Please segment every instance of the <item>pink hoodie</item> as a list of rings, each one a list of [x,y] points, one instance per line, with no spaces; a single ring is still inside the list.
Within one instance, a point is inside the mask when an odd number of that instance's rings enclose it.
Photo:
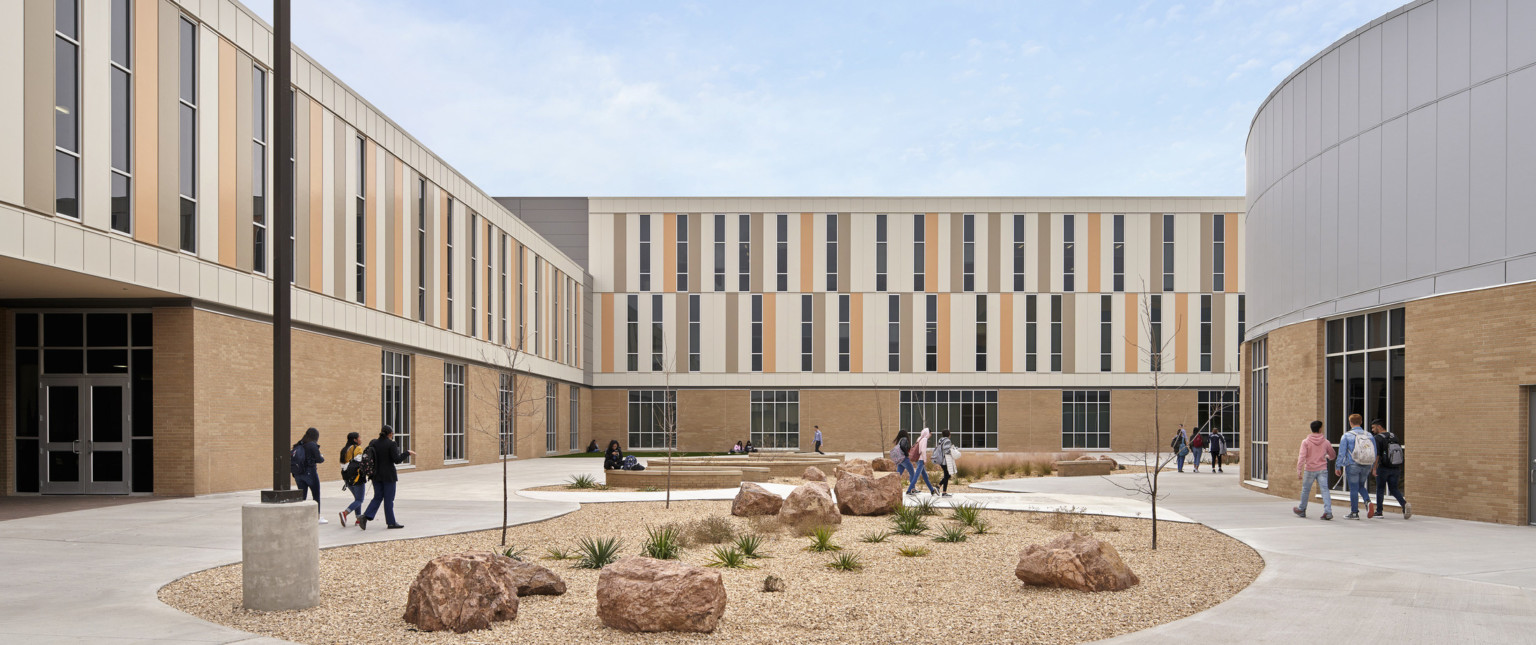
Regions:
[[[1297,471],[1299,476],[1304,471],[1316,472],[1326,470],[1328,460],[1336,457],[1335,450],[1322,433],[1309,433],[1301,444],[1297,462]]]
[[[920,461],[928,462],[929,452],[927,441],[930,436],[930,430],[927,428],[923,428],[917,441],[917,444],[920,449]]]

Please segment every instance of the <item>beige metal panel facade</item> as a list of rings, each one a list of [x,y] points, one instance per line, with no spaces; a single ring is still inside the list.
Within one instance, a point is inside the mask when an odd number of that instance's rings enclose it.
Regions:
[[[111,15],[109,11],[81,11],[79,17],[81,38],[79,57],[81,87],[110,88],[110,75]],[[106,204],[110,198],[110,158],[111,150],[110,145],[82,147],[80,163],[81,204]],[[111,91],[81,92],[79,96],[79,127],[82,141],[111,141]],[[105,230],[110,229],[110,209],[94,208],[81,208],[82,222],[93,228]]]
[[[198,28],[197,54],[199,62],[197,70],[198,122],[196,131],[199,166],[196,180],[198,188],[198,255],[212,262],[220,262],[221,218],[221,201],[219,169],[221,140],[220,135],[220,39],[215,31],[204,25]],[[108,171],[102,170],[101,176],[106,179]]]
[[[23,204],[26,184],[25,177],[26,105],[25,88],[26,68],[23,63],[26,47],[24,24],[26,11],[23,0],[0,0],[0,95],[13,97],[17,100],[0,101],[0,203]]]

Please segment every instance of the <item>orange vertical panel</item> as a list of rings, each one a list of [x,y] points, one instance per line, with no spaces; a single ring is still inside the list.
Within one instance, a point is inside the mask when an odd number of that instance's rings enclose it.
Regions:
[[[1008,373],[1013,372],[1013,293],[1001,293],[1000,297],[1001,307],[1001,334],[999,350],[1001,355],[1001,372]]]
[[[937,301],[938,313],[937,336],[937,346],[938,372],[943,373],[950,373],[950,328],[951,324],[950,293],[940,293]]]
[[[814,291],[814,256],[815,252],[814,231],[814,217],[812,213],[801,213],[800,231],[801,285],[801,292],[809,293]],[[859,371],[856,367],[855,371]]]
[[[134,239],[152,245],[158,244],[158,194],[158,173],[159,111],[157,102],[158,64],[158,33],[160,2],[152,0],[139,0],[133,4],[133,61],[135,61],[133,79],[138,91],[133,92],[132,118],[134,125],[132,135],[134,183],[138,189],[134,191],[133,225]],[[173,78],[165,82],[176,82]]]
[[[676,292],[676,251],[677,219],[675,213],[663,213],[662,219],[663,227],[661,244],[663,251],[663,258],[662,265],[659,270],[662,276],[663,292]]]
[[[232,268],[237,267],[238,242],[237,187],[238,148],[237,121],[237,59],[235,46],[221,38],[219,42],[219,101],[217,110],[219,143],[217,170],[219,181],[220,193],[217,197],[219,206],[219,264]]]
[[[1238,250],[1242,239],[1237,234],[1237,225],[1238,217],[1234,214],[1218,214],[1218,217],[1224,217],[1225,279],[1225,292],[1236,292],[1241,291],[1238,287],[1239,271],[1240,267]]]
[[[323,193],[324,165],[322,144],[323,132],[323,109],[319,103],[310,99],[310,148],[309,152],[311,173],[309,178],[310,188],[310,229],[308,233],[310,241],[310,280],[309,289],[316,292],[323,292],[323,254],[324,226]]]
[[[1137,293],[1125,293],[1125,300],[1124,328],[1125,343],[1124,360],[1126,373],[1136,373],[1139,369],[1139,348],[1138,339],[1141,328],[1141,313],[1139,307]]]
[[[863,372],[863,341],[862,337],[863,323],[862,293],[852,293],[850,297],[850,370],[854,372]]]
[[[365,292],[364,301],[369,308],[379,309],[377,284],[378,274],[378,246],[377,233],[378,193],[377,188],[378,178],[377,165],[374,161],[376,156],[376,144],[371,140],[366,139],[364,158],[358,162],[374,172],[366,172],[365,221]]]
[[[601,372],[610,373],[614,371],[613,364],[613,356],[618,340],[614,333],[614,314],[613,310],[614,294],[610,292],[601,293],[601,335],[603,351],[601,358]]]
[[[1175,372],[1183,373],[1188,371],[1187,340],[1189,331],[1188,320],[1188,293],[1176,293],[1175,298]]]
[[[1100,241],[1102,213],[1089,213],[1087,217],[1088,224],[1087,273],[1088,292],[1100,292]]]
[[[938,272],[939,262],[938,258],[940,249],[938,233],[939,229],[937,213],[925,213],[924,271],[925,277],[925,292],[937,292],[939,283]],[[945,304],[940,304],[940,310],[945,309]],[[940,356],[944,356],[942,346]],[[940,358],[941,364],[946,359]]]

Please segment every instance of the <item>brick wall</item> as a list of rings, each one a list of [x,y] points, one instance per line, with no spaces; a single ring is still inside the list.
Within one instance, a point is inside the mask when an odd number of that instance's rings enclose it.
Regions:
[[[1181,423],[1190,430],[1197,426],[1198,396],[1197,390],[1174,388],[1162,388],[1157,390],[1112,390],[1111,395],[1111,449],[1120,452],[1151,453],[1159,444],[1164,452],[1168,450],[1168,445]]]
[[[153,365],[155,421],[153,443],[155,471],[154,476],[154,494],[162,496],[189,496],[200,492],[194,479],[197,438],[194,434],[194,331],[194,313],[191,308],[156,308],[152,310],[154,361]],[[252,482],[259,482],[253,474],[264,470],[269,462],[260,458],[264,453],[247,453],[226,467],[245,470]]]
[[[444,362],[432,356],[414,355],[411,376],[411,427],[412,439],[410,448],[417,453],[410,463],[419,468],[439,468],[443,466],[444,392],[443,388]]]
[[[1004,390],[999,392],[999,404],[998,408],[999,450],[1007,452],[1055,452],[1061,449],[1061,390],[1025,390]]]
[[[628,450],[627,431],[627,390],[617,389],[589,390],[591,432],[602,448],[606,449],[609,440],[616,440]]]
[[[801,450],[811,450],[814,446],[814,425],[820,424],[824,439],[823,452],[849,452],[886,451],[899,428],[900,415],[899,392],[895,390],[800,390]],[[748,404],[744,404],[742,416],[745,417]]]
[[[1324,322],[1315,320],[1295,324],[1272,331],[1266,336],[1268,344],[1268,489],[1248,484],[1243,486],[1290,498],[1299,497],[1300,483],[1294,472],[1301,442],[1310,432],[1310,423],[1325,416],[1325,387],[1323,365]],[[1244,479],[1250,475],[1251,447],[1244,436],[1241,454]],[[1240,407],[1245,433],[1249,424],[1248,394],[1245,390]],[[1252,372],[1243,371],[1245,384]]]
[[[750,395],[748,390],[682,390],[677,392],[677,448],[684,451],[725,452],[736,442],[749,440],[750,432]],[[801,421],[803,425],[806,419],[802,409]],[[621,443],[628,443],[622,437]]]

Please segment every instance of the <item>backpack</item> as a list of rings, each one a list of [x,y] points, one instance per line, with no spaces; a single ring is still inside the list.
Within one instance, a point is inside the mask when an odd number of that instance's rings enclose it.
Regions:
[[[921,457],[921,448],[915,443],[907,453],[908,460],[914,463],[918,462]]]
[[[376,478],[376,454],[374,445],[371,442],[368,447],[364,449],[361,460],[358,464],[358,472],[359,478],[357,483],[361,484],[364,480]]]
[[[307,456],[303,444],[299,443],[292,448],[290,456],[290,469],[291,475],[295,478],[303,477],[307,471]]]
[[[1386,435],[1385,462],[1387,466],[1394,467],[1399,467],[1403,465],[1404,461],[1404,453],[1403,446],[1397,440],[1394,434],[1388,433]]]
[[[1354,443],[1350,453],[1350,457],[1355,464],[1361,466],[1370,466],[1375,464],[1376,460],[1376,450],[1374,441],[1370,437],[1363,435],[1356,435]]]
[[[889,459],[894,463],[900,463],[904,458],[904,453],[899,444],[891,447],[889,454]]]
[[[1201,449],[1205,447],[1205,440],[1203,434],[1196,434],[1190,442],[1190,447],[1197,449]]]

